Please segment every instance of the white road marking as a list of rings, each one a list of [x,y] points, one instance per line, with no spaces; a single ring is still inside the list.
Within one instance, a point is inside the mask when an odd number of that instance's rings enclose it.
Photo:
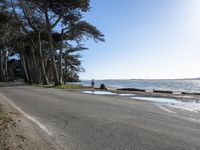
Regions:
[[[163,110],[167,111],[167,112],[175,114],[176,112],[170,110],[166,108],[161,105],[156,105]]]
[[[4,100],[5,99],[11,106],[15,108],[28,119],[35,123],[45,132],[50,136],[52,136],[52,134],[43,124],[38,121],[33,117],[27,114],[23,111],[6,97],[2,94],[0,94],[1,98],[2,96]]]

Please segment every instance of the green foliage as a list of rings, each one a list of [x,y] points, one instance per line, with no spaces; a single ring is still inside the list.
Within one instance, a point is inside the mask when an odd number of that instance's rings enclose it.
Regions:
[[[55,82],[55,85],[61,85],[62,75],[66,81],[79,81],[78,73],[84,70],[81,65],[81,56],[80,52],[87,49],[83,43],[88,39],[92,39],[96,42],[100,41],[101,42],[105,41],[104,36],[97,28],[84,20],[84,14],[90,11],[90,0],[15,0],[0,0],[0,50],[7,50],[4,54],[19,54],[25,76],[25,80],[31,83],[49,83]],[[0,75],[8,76],[6,65],[4,66],[0,66]],[[0,64],[5,64],[2,57]],[[57,30],[61,27],[60,31]],[[10,56],[6,56],[7,59]]]
[[[71,25],[70,27],[70,31],[68,31],[72,33],[69,33],[73,36],[71,37],[74,37],[79,40],[81,40],[85,37],[87,38],[91,38],[95,40],[96,42],[99,41],[103,42],[105,41],[104,36],[96,27],[92,25],[85,21],[78,21],[80,22],[76,22],[76,23]]]

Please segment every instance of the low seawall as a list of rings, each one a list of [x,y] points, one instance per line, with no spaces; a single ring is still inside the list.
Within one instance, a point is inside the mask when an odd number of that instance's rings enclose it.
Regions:
[[[182,95],[200,95],[200,91],[199,93],[197,92],[189,92],[177,91],[163,90],[149,89],[143,90],[145,89],[130,88],[121,88],[116,90],[121,91],[130,91],[134,92],[132,91],[136,92],[140,92],[153,93],[169,94]]]

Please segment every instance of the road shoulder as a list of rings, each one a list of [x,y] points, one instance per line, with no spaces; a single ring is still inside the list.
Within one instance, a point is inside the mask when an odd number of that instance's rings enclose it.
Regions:
[[[51,140],[46,139],[44,134],[38,129],[37,125],[36,125],[29,120],[21,113],[10,105],[0,93],[0,140],[0,149],[13,150],[13,149],[18,150],[34,150],[32,149],[39,150],[56,150],[55,145],[48,141],[50,141]]]

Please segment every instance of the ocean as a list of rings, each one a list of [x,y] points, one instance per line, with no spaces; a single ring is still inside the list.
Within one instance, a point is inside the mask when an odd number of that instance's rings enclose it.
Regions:
[[[191,79],[183,80],[185,79],[177,80],[153,80],[137,79],[134,79],[130,80],[96,80],[95,82],[95,86],[100,86],[100,84],[106,84],[104,85],[108,87],[125,88],[131,88],[146,89],[165,90],[179,91],[192,92],[200,92],[200,80],[195,79]],[[84,80],[80,83],[86,86],[90,86],[91,85],[91,81],[89,80]]]

